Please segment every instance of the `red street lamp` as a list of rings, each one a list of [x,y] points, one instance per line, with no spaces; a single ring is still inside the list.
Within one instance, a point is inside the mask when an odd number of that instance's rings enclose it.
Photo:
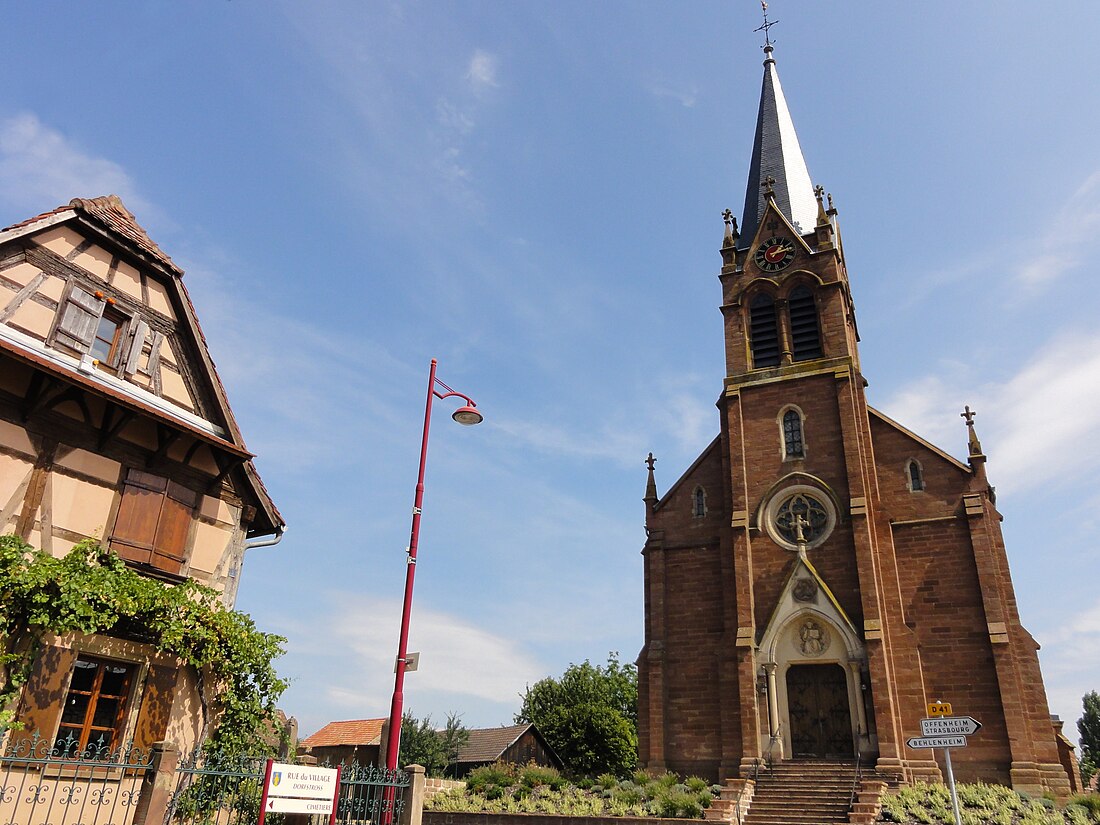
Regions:
[[[403,704],[403,683],[408,661],[407,647],[419,531],[422,509],[427,448],[433,400],[459,397],[467,403],[452,414],[452,418],[460,424],[468,426],[481,423],[483,418],[474,401],[464,394],[454,391],[436,377],[437,360],[431,359],[418,477],[412,517],[411,536],[408,554],[403,609],[395,671],[395,683],[391,706],[386,752],[386,768],[391,771],[396,769],[398,762]]]

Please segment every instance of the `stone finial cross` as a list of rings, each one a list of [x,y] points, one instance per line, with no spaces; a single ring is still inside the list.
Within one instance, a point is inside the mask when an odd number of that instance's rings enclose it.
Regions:
[[[644,463],[648,466],[649,471],[653,472],[656,461],[651,451]]]
[[[724,222],[727,226],[731,226],[733,221],[733,214],[731,210],[727,208],[722,214]]]
[[[976,412],[972,411],[967,404],[964,409],[964,412],[960,413],[960,416],[966,419],[967,427],[972,426],[973,422],[973,418],[976,416]]]
[[[806,541],[803,529],[808,523],[801,513],[793,513],[791,521],[791,525],[794,531],[796,544],[804,544]]]
[[[814,188],[814,192],[815,196],[819,203],[821,202],[825,191],[823,186],[819,184]]]
[[[774,187],[777,181],[773,176],[769,175],[761,182],[761,185],[764,189],[764,196],[767,198],[775,196],[775,191]]]

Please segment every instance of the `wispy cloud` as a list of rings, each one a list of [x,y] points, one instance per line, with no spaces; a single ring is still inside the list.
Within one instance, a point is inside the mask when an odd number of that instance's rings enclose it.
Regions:
[[[471,57],[465,78],[476,93],[486,89],[498,87],[497,75],[498,57],[478,48]]]
[[[118,194],[132,211],[149,214],[154,211],[150,204],[140,195],[132,178],[119,163],[89,154],[63,133],[42,123],[34,113],[23,112],[0,122],[0,202],[24,217],[68,202],[72,197],[94,197],[106,194]]]
[[[1048,285],[1065,273],[1081,264],[1086,258],[1086,249],[1096,244],[1100,228],[1100,170],[1096,170],[1074,191],[1048,225],[1039,242],[1032,247],[1033,253],[1020,262],[1016,271],[1016,281],[1028,295]]]
[[[672,85],[664,83],[655,83],[649,87],[650,93],[659,98],[665,98],[674,100],[682,106],[686,108],[692,108],[696,105],[698,97],[698,90],[696,86],[692,85],[685,87],[676,87]]]
[[[1019,493],[1057,480],[1061,484],[1071,483],[1094,466],[1094,452],[1080,447],[1100,440],[1100,334],[1090,330],[1065,333],[1048,342],[1014,374],[999,382],[975,383],[973,372],[960,366],[915,380],[881,405],[884,411],[907,426],[943,443],[962,443],[957,413],[967,403],[979,411],[979,434],[990,457],[990,472],[999,488]]]

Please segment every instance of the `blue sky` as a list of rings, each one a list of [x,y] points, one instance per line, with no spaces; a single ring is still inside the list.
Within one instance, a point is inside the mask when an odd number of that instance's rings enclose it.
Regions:
[[[441,379],[476,399],[487,421],[476,429],[453,426],[442,408],[433,428],[410,649],[422,651],[421,669],[406,679],[406,707],[419,716],[458,712],[470,727],[510,723],[524,685],[615,649],[631,661],[642,644],[643,457],[652,449],[663,492],[716,434],[723,365],[718,275],[723,208],[741,211],[761,75],[757,2],[294,2],[238,0],[214,3],[11,3],[0,58],[0,224],[6,225],[79,197],[117,193],[181,267],[250,449],[291,529],[280,546],[249,554],[238,606],[290,641],[280,669],[293,683],[283,703],[308,735],[327,721],[387,714],[428,363],[438,357]],[[1093,0],[1069,0],[1055,9],[1025,2],[808,3],[772,2],[778,67],[813,179],[832,192],[840,212],[872,404],[958,457],[967,451],[960,409],[971,404],[998,494],[1023,622],[1038,640],[1053,711],[1075,725],[1083,692],[1100,687],[1100,600],[1096,586],[1100,494],[1094,485],[1100,422],[1100,304],[1094,282],[1100,268],[1099,7]]]

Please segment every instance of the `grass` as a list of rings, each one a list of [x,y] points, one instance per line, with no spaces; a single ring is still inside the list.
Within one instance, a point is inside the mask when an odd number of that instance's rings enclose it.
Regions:
[[[957,785],[962,825],[1092,825],[1100,822],[1100,795],[1085,795],[1074,797],[1063,809],[1058,809],[1051,799],[1044,797],[1034,798],[1002,786],[978,783]],[[916,825],[955,825],[948,788],[944,785],[917,783],[884,797],[880,821]]]
[[[489,813],[534,813],[569,816],[618,817],[655,817],[701,819],[705,810],[717,795],[719,789],[698,777],[683,778],[670,773],[653,776],[637,771],[631,778],[621,779],[609,774],[571,784],[555,770],[529,765],[524,767],[498,763],[474,771],[467,778],[465,789],[457,788],[434,796],[425,803],[425,810]]]

